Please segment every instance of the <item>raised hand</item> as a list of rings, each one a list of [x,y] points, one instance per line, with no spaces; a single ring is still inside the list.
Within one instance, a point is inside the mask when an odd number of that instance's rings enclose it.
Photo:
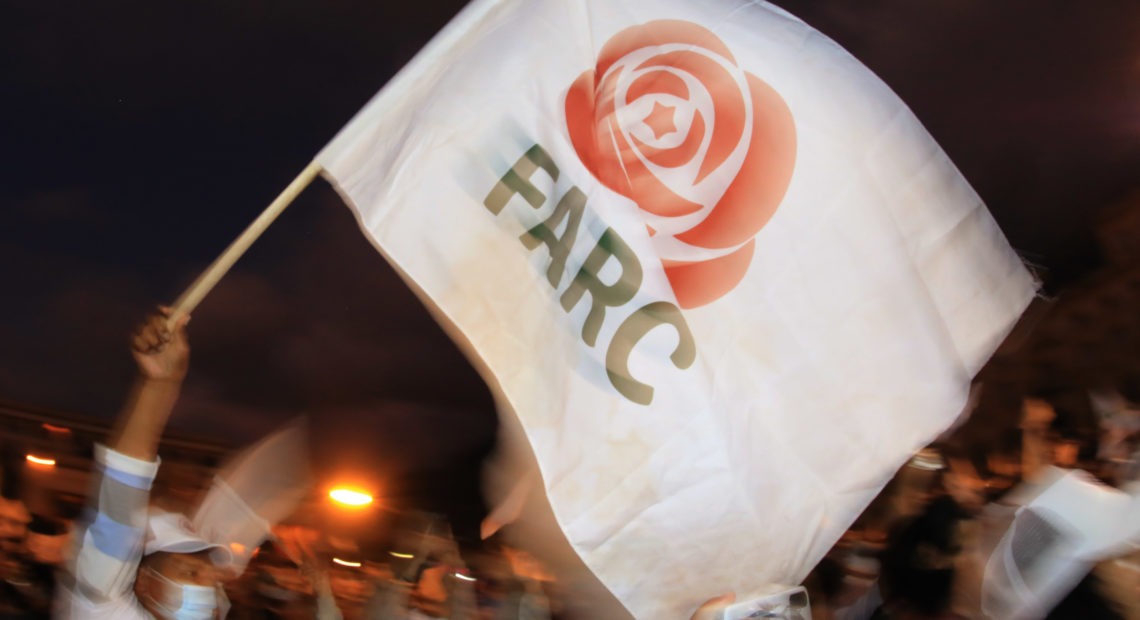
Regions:
[[[185,376],[188,368],[190,351],[185,328],[190,318],[187,314],[179,317],[172,329],[166,326],[172,311],[169,307],[159,307],[158,312],[149,316],[135,331],[131,337],[131,350],[141,375],[147,379],[159,381],[181,381]]]

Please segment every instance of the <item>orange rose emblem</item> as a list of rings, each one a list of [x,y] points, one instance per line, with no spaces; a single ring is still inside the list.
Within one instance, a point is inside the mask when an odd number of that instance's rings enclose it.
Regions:
[[[670,283],[682,309],[709,304],[732,290],[744,277],[755,249],[755,236],[774,214],[788,188],[795,161],[795,127],[791,112],[779,94],[759,78],[742,70],[729,50],[711,31],[690,22],[663,20],[632,27],[617,33],[603,46],[594,69],[584,72],[571,87],[564,102],[569,136],[581,160],[602,184],[634,201],[642,212]]]

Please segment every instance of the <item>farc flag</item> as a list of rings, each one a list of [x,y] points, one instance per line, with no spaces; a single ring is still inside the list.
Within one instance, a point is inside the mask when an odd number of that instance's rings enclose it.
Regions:
[[[905,105],[873,74],[833,42],[779,8],[745,0],[474,0],[366,106],[316,158],[379,250],[461,335],[460,339],[522,422],[558,524],[582,560],[636,618],[682,618],[704,599],[732,590],[742,595],[766,583],[796,584],[810,570],[907,458],[953,422],[966,400],[969,383],[1034,295],[1035,285],[978,197]]]

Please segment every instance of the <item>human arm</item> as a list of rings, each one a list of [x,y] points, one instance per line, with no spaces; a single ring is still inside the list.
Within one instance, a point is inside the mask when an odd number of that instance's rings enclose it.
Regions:
[[[157,444],[177,397],[188,362],[188,349],[184,332],[185,320],[180,321],[173,333],[166,329],[161,313],[147,320],[132,336],[131,346],[139,371],[139,376],[107,446],[97,445],[95,449],[95,479],[84,521],[76,534],[76,549],[69,569],[75,583],[70,589],[73,600],[85,600],[96,605],[120,600],[130,594],[144,547],[150,489],[158,469]]]
[[[189,348],[185,329],[190,317],[181,315],[171,330],[166,324],[170,310],[162,307],[159,313],[151,316],[132,334],[131,349],[138,368],[137,378],[109,441],[108,448],[123,455],[144,461],[155,461],[159,441],[176,402],[189,365]]]

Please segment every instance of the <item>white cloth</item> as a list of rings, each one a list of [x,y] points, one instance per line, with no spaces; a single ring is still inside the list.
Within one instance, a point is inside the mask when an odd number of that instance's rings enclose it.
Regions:
[[[148,511],[149,491],[158,469],[158,462],[146,462],[119,453],[102,446],[96,446],[95,453],[97,484],[90,500],[93,511],[91,519],[77,530],[75,540],[76,548],[57,589],[52,618],[83,620],[152,620],[153,616],[141,607],[133,592],[134,583],[143,553]]]
[[[798,583],[910,454],[952,423],[966,401],[969,383],[1034,295],[1033,282],[977,196],[903,103],[867,69],[823,35],[771,5],[737,0],[474,0],[316,157],[379,250],[396,266],[518,415],[539,463],[546,492],[565,535],[596,576],[638,617],[686,617],[701,602],[731,589],[743,596],[760,583]]]

